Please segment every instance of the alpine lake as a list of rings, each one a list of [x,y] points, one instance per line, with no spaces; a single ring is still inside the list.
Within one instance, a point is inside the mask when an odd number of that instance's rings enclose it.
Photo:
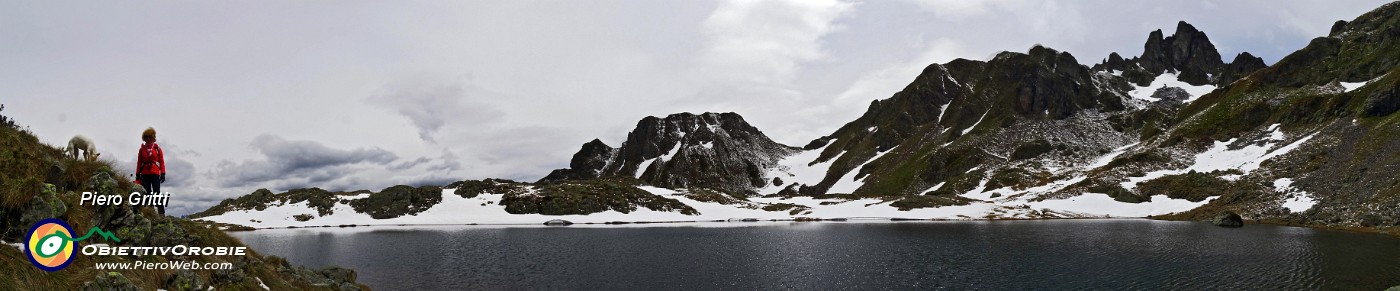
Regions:
[[[230,233],[261,253],[287,258],[293,263],[316,267],[336,265],[357,270],[359,281],[379,290],[487,290],[510,289],[662,290],[721,289],[732,290],[931,289],[1055,290],[1070,289],[1140,290],[1145,289],[1200,290],[1381,290],[1400,284],[1400,239],[1382,235],[1253,224],[1240,228],[1221,228],[1208,223],[1123,219],[1080,219],[1076,220],[894,222],[732,222],[630,225],[516,226],[382,226],[343,228],[273,229]]]

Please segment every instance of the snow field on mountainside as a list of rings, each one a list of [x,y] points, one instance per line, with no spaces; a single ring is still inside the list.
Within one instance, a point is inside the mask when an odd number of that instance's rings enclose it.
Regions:
[[[1177,73],[1169,72],[1157,76],[1148,86],[1136,86],[1128,93],[1130,97],[1153,102],[1160,100],[1151,96],[1160,88],[1165,87],[1176,87],[1184,89],[1191,97],[1184,102],[1188,103],[1216,89],[1215,85],[1206,85],[1196,86],[1178,80]]]

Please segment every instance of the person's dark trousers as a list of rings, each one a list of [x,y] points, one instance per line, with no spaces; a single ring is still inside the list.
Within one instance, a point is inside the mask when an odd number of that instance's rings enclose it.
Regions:
[[[150,195],[160,194],[160,178],[161,178],[159,174],[141,174],[140,179],[142,186]],[[164,206],[155,206],[160,215],[165,215]]]

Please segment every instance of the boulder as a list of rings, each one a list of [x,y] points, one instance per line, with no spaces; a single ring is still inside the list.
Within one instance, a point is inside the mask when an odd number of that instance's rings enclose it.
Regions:
[[[1231,211],[1224,211],[1216,216],[1212,221],[1213,224],[1218,226],[1225,227],[1242,227],[1244,224],[1241,216]]]
[[[96,276],[95,280],[84,283],[83,290],[125,291],[132,291],[141,290],[133,282],[120,273],[116,272],[106,272]]]
[[[1151,97],[1160,99],[1151,104],[1154,106],[1161,107],[1176,107],[1181,105],[1191,97],[1187,91],[1178,87],[1162,87],[1155,90]]]
[[[190,270],[181,270],[171,275],[166,279],[164,287],[166,290],[179,291],[186,291],[201,290],[206,287],[204,281],[196,274]]]
[[[27,227],[41,220],[49,218],[55,218],[64,215],[67,211],[67,205],[58,197],[56,187],[51,184],[42,184],[40,192],[31,199],[21,216],[20,225]]]
[[[564,226],[571,225],[574,223],[569,221],[560,219],[555,219],[547,221],[543,224],[553,226]]]

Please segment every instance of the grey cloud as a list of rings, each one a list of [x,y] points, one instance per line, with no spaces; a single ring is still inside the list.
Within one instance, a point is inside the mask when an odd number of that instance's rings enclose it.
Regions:
[[[456,82],[440,80],[426,75],[421,75],[416,77],[397,81],[386,86],[382,93],[368,98],[370,103],[390,109],[408,119],[418,131],[419,137],[425,141],[436,143],[435,135],[446,125],[451,122],[462,122],[473,125],[499,120],[504,114],[491,105],[473,100],[468,94],[479,95],[488,94],[485,90],[473,87],[466,87]]]
[[[425,157],[421,157],[412,161],[407,161],[392,165],[388,168],[395,170],[400,170],[409,169],[417,166],[423,164],[428,163],[432,161],[432,159]]]
[[[278,180],[282,181],[284,187],[291,186],[311,185],[333,180],[355,170],[352,166],[358,164],[386,165],[399,159],[396,154],[379,148],[360,148],[349,150],[330,148],[321,143],[313,141],[289,141],[278,136],[265,134],[254,138],[250,146],[262,155],[261,159],[248,160],[236,163],[226,160],[219,163],[210,174],[225,187],[231,187]]]

